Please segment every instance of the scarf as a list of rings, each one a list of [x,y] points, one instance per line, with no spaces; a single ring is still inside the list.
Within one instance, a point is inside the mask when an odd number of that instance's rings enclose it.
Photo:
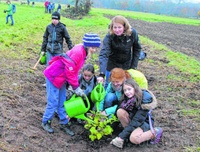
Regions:
[[[126,110],[128,111],[132,111],[135,106],[136,99],[135,96],[127,100],[123,100],[121,104],[121,107]]]

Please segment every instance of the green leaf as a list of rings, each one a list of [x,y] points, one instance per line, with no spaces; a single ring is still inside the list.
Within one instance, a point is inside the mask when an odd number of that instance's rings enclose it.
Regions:
[[[86,129],[90,129],[91,125],[87,124],[85,124],[84,127]]]
[[[103,135],[101,133],[97,133],[97,139],[100,140],[101,139]]]
[[[113,130],[108,124],[104,130],[104,134],[107,135],[111,134],[113,131]]]
[[[92,127],[90,130],[91,134],[97,134],[98,133],[95,127]]]
[[[93,141],[97,138],[96,137],[95,135],[89,135],[89,139],[90,137],[91,141]]]

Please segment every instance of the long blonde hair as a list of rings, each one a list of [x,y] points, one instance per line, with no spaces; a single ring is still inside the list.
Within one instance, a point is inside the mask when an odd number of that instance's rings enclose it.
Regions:
[[[132,32],[131,28],[132,28],[130,24],[129,25],[129,21],[124,17],[119,15],[117,16],[116,16],[112,19],[110,24],[109,27],[109,31],[112,36],[114,34],[113,27],[114,23],[118,23],[123,25],[124,27],[124,35],[130,36]]]

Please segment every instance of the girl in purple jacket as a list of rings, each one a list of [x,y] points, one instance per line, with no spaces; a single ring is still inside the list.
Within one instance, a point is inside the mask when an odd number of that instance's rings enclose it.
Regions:
[[[83,90],[79,87],[78,79],[78,75],[79,71],[82,67],[85,62],[86,57],[89,56],[96,51],[96,48],[100,46],[101,42],[100,37],[96,34],[90,33],[86,33],[83,38],[83,44],[79,44],[75,46],[65,54],[59,56],[55,56],[49,63],[49,66],[44,70],[44,74],[46,78],[47,86],[46,84],[47,99],[47,103],[45,111],[42,120],[42,128],[46,131],[50,133],[53,133],[54,131],[51,126],[51,122],[53,118],[55,110],[56,111],[60,120],[60,129],[64,131],[66,133],[72,136],[74,135],[74,132],[70,130],[70,128],[68,124],[69,120],[69,119],[64,108],[64,102],[66,99],[66,84],[71,85],[73,89],[78,96],[83,96],[84,94]]]

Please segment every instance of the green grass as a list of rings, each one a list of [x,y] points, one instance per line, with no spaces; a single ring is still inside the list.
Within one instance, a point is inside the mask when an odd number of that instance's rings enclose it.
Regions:
[[[186,18],[177,17],[162,15],[158,15],[150,13],[135,12],[131,11],[110,10],[106,9],[92,9],[92,13],[97,14],[103,14],[118,15],[122,15],[126,17],[130,17],[134,19],[142,20],[150,22],[167,22],[177,24],[183,24],[199,26],[200,24],[200,20],[196,19],[192,19]]]

